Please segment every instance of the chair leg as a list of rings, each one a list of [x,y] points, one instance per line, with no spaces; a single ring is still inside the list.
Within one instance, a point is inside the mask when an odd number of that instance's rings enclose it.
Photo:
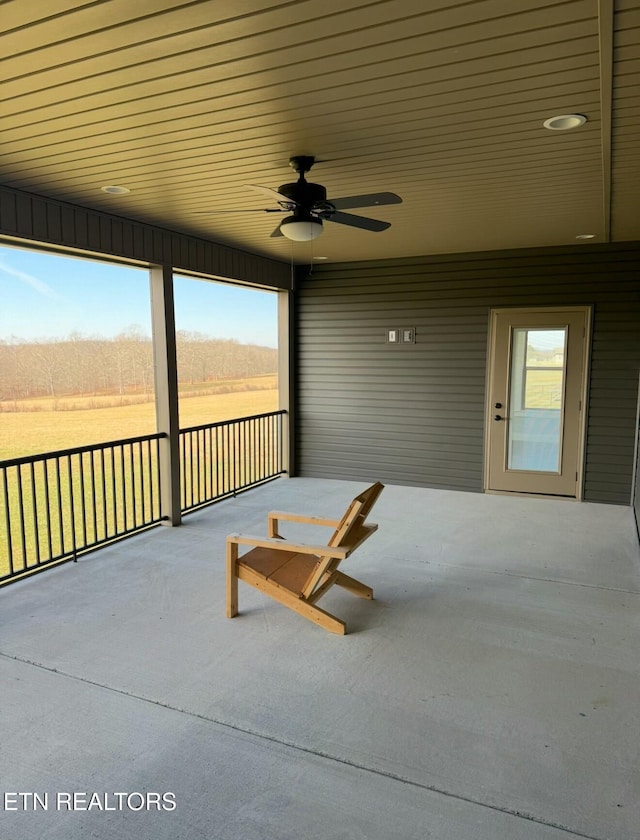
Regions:
[[[297,599],[297,603],[290,603],[286,605],[308,620],[318,625],[328,631],[340,635],[346,635],[346,623],[316,606]]]
[[[238,578],[237,573],[238,547],[238,543],[227,542],[226,563],[226,614],[227,618],[232,618],[238,614]]]
[[[356,596],[372,600],[373,598],[373,590],[369,587],[357,580],[341,572],[336,572],[336,576],[335,583],[340,586],[346,589]]]

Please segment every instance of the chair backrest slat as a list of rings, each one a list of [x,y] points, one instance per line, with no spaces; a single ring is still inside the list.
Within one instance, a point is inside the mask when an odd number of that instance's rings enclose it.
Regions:
[[[378,481],[353,499],[328,543],[328,547],[339,547],[352,544],[356,546],[373,531],[375,527],[364,527],[366,517],[384,488]],[[320,556],[317,565],[305,584],[301,593],[304,598],[310,597],[318,584],[326,580],[327,576],[336,571],[341,561],[327,556]]]
[[[369,512],[377,500],[384,487],[381,483],[377,482],[361,493],[352,501],[328,543],[329,547],[338,547],[349,543],[349,537],[355,529],[363,525]]]

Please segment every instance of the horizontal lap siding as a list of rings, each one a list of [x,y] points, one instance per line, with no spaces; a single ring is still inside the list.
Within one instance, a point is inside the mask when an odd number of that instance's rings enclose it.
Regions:
[[[485,384],[489,312],[492,307],[521,306],[594,305],[594,323],[585,484],[585,499],[629,504],[631,484],[640,346],[639,255],[637,244],[451,256],[315,267],[311,277],[301,282],[297,296],[297,470],[300,475],[383,481],[440,488],[481,491],[483,486]],[[415,327],[415,344],[393,346],[385,343],[386,328]]]

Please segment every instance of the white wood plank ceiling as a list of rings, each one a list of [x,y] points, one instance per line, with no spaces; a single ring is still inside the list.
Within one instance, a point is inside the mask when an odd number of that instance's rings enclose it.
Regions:
[[[569,244],[640,239],[640,122],[638,91],[640,76],[640,0],[470,0],[322,0],[7,0],[0,4],[3,55],[0,178],[8,186],[161,225],[288,261],[324,256],[333,261]],[[245,185],[256,184],[273,188],[296,179],[287,160],[302,153],[318,160],[308,178],[327,187],[328,198],[390,190],[403,198],[403,204],[349,211],[393,223],[387,231],[374,233],[325,221],[323,236],[310,244],[269,237],[281,217],[257,211],[275,203]],[[549,131],[542,126],[547,117],[573,112],[587,116],[587,124],[571,131]],[[129,193],[118,197],[100,191],[106,184],[128,187]]]

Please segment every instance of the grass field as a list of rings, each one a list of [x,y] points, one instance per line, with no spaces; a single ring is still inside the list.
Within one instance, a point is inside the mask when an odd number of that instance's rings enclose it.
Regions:
[[[34,467],[0,469],[0,539],[0,578],[10,573],[10,556],[13,561],[13,574],[73,550],[74,546],[90,545],[150,521],[149,516],[158,517],[157,456],[152,446],[134,444],[107,451],[106,455],[87,453],[60,460],[59,475],[40,460]],[[112,405],[120,399],[72,396],[64,399],[27,401],[21,411],[19,402],[0,412],[0,461],[152,434],[156,431],[154,403],[123,399],[130,404]],[[211,393],[211,386],[199,390],[193,386],[179,404],[181,429],[275,411],[278,407],[277,379],[273,376],[225,383],[221,388],[224,393]],[[241,456],[231,437],[217,434],[216,452],[203,450],[205,461],[198,463],[196,480],[202,479],[207,471],[226,476],[222,482],[228,482],[232,473],[241,472],[241,462],[251,470],[261,456]],[[186,448],[201,447],[200,436],[188,437]],[[19,512],[20,498],[24,498],[23,519]],[[96,408],[96,399],[102,399],[103,408]],[[11,515],[7,521],[7,504]]]
[[[24,410],[0,412],[0,461],[14,458],[154,433],[156,429],[154,402],[93,408],[97,399],[93,397],[72,397],[58,400],[49,399],[25,401]],[[198,395],[197,390],[191,389],[188,397],[180,400],[180,427],[184,428],[277,410],[278,406],[277,378],[273,376],[239,381],[234,384],[238,390],[225,393]],[[231,382],[224,387],[233,387]]]

